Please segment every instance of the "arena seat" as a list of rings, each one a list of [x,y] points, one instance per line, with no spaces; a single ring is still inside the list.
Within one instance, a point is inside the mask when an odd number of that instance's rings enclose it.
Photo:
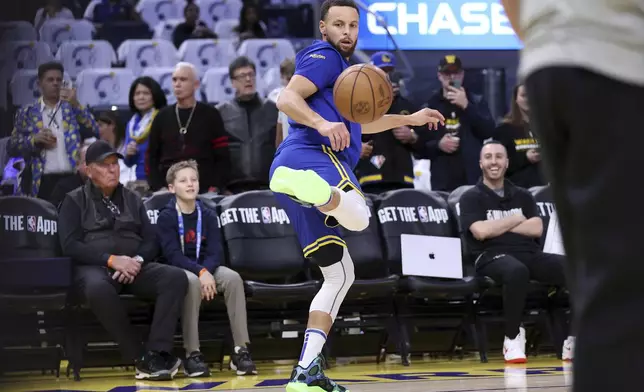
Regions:
[[[131,85],[135,78],[131,70],[127,69],[106,68],[100,69],[85,69],[79,73],[76,79],[78,99],[81,104],[94,107],[99,106],[128,106],[128,95]]]
[[[391,274],[384,258],[382,246],[380,240],[378,222],[375,211],[373,198],[367,196],[367,202],[370,213],[369,226],[361,232],[355,232],[339,227],[342,237],[346,242],[355,267],[355,281],[347,295],[348,300],[360,300],[375,297],[379,298],[392,296],[395,292],[398,285],[399,275]]]
[[[554,201],[552,196],[552,192],[550,186],[541,186],[530,188],[530,191],[536,199],[539,214],[542,219],[543,225],[543,231],[541,239],[542,248],[545,244],[546,236],[552,214],[556,212],[554,205]]]
[[[232,86],[227,67],[218,67],[214,68],[211,68],[206,71],[202,79],[202,91],[205,96],[207,102],[212,103],[218,103],[232,100],[235,96],[235,92]]]
[[[161,39],[166,40],[172,42],[172,39],[174,31],[178,25],[184,22],[184,18],[178,18],[176,19],[170,19],[159,22],[153,29],[153,39]]]
[[[140,0],[137,4],[135,9],[139,14],[144,22],[152,29],[160,22],[171,19],[180,19],[183,15],[183,10],[181,2],[170,0]]]
[[[262,80],[264,89],[267,95],[273,90],[281,86],[282,84],[280,71],[279,67],[275,68],[271,68],[263,75]]]
[[[229,63],[236,57],[235,49],[233,40],[227,39],[191,39],[183,42],[179,48],[178,53],[180,60],[192,63],[201,72],[199,76],[203,76],[206,71],[211,68],[222,67],[228,67]]]
[[[124,63],[126,68],[131,69],[135,76],[140,76],[146,69],[154,67],[173,67],[178,61],[177,51],[173,44],[169,41],[163,40],[152,40],[128,39],[121,44],[117,51],[119,61]]]
[[[221,19],[216,22],[214,26],[214,32],[218,38],[223,39],[237,39],[237,34],[234,30],[239,24],[239,18],[232,18],[230,19]],[[211,1],[217,1],[213,0]]]
[[[220,21],[228,19],[228,20],[233,19],[239,23],[239,17],[242,6],[242,1],[238,0],[197,0],[196,3],[200,8],[200,14],[201,18],[211,29],[215,28]],[[221,36],[218,38],[227,38],[222,36]]]
[[[4,42],[11,41],[18,41],[23,40],[36,41],[38,38],[38,34],[34,27],[30,22],[24,21],[9,21],[0,23],[0,41]]]
[[[250,191],[240,194],[226,197],[219,202],[219,210],[224,240],[227,246],[229,266],[240,274],[245,281],[246,291],[252,301],[269,302],[267,303],[310,300],[318,292],[319,282],[309,279],[307,266],[300,246],[285,211],[277,206],[274,196],[270,191]]]
[[[57,212],[56,207],[44,200],[33,198],[10,196],[0,198],[0,247],[3,256],[0,260],[0,266],[4,272],[0,275],[0,317],[6,321],[0,324],[0,358],[4,366],[3,371],[14,369],[24,370],[51,369],[57,373],[62,357],[61,348],[65,342],[65,307],[68,291],[72,281],[71,259],[60,256],[60,247],[57,232]]]
[[[47,43],[40,41],[30,41],[23,40],[17,41],[3,42],[0,46],[2,53],[6,53],[6,61],[4,70],[9,78],[13,72],[17,70],[28,69],[36,69],[41,64],[53,60],[52,50]]]
[[[96,36],[96,39],[104,40],[109,42],[113,48],[118,48],[126,39],[150,39],[153,37],[153,33],[149,26],[145,22],[139,21],[125,21],[115,20],[113,21],[108,21],[102,25]]]
[[[12,105],[19,107],[28,104],[35,102],[41,95],[38,85],[38,72],[34,69],[23,69],[15,72],[11,81],[10,88],[12,100]],[[71,78],[69,74],[65,73],[64,80],[71,81]]]
[[[241,56],[246,56],[256,64],[258,76],[262,77],[270,68],[279,68],[281,62],[288,58],[295,59],[295,51],[290,41],[286,39],[247,39],[242,42],[237,52]]]
[[[53,54],[57,52],[61,44],[66,41],[89,41],[93,39],[93,35],[95,32],[95,28],[93,24],[86,20],[71,20],[49,19],[44,22],[40,30],[40,40],[43,41],[49,45]]]
[[[76,41],[66,41],[61,44],[56,56],[56,60],[62,63],[66,73],[67,71],[74,80],[81,70],[96,68],[109,68],[118,61],[113,48],[109,42],[100,40],[86,41]]]
[[[478,288],[477,280],[464,269],[463,279],[449,279],[414,276],[405,276],[400,279],[398,307],[403,343],[401,347],[401,354],[404,365],[408,365],[410,346],[408,334],[411,329],[407,324],[411,323],[417,327],[432,328],[441,328],[450,327],[456,330],[451,346],[443,347],[453,353],[459,345],[462,333],[468,332],[473,345],[478,349],[479,347],[475,325],[473,298]],[[377,209],[386,256],[390,271],[402,275],[401,252],[401,234],[407,234],[446,237],[454,237],[454,220],[448,212],[448,205],[441,195],[412,189],[401,189],[382,194]]]

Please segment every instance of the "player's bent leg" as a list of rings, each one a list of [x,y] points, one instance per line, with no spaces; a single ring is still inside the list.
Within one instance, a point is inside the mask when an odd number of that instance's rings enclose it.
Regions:
[[[330,200],[327,204],[317,207],[321,212],[325,214],[333,217],[345,228],[352,231],[361,231],[366,229],[369,224],[369,211],[365,199],[355,190],[350,190],[347,192],[333,187],[333,193]]]
[[[329,244],[318,249],[310,256],[315,263],[319,265],[324,278],[324,283],[311,304],[308,324],[303,347],[298,365],[294,368],[291,379],[286,388],[286,392],[347,392],[346,388],[338,385],[325,376],[323,370],[325,360],[321,353],[328,334],[338,313],[339,308],[355,278],[354,271],[354,266],[346,247],[334,244]]]
[[[283,193],[294,197],[300,200],[317,206],[328,203],[331,197],[331,187],[329,183],[312,170],[296,170],[284,166],[280,166],[275,169],[270,181],[270,189],[274,192]]]

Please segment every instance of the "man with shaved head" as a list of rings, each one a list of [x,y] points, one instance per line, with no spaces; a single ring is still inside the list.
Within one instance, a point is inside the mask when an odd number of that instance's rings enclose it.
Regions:
[[[174,164],[181,161],[192,159],[198,162],[201,192],[216,191],[223,191],[227,183],[227,176],[230,171],[230,160],[228,144],[228,136],[225,130],[222,118],[218,110],[211,106],[197,101],[195,97],[200,87],[198,72],[191,63],[180,62],[176,66],[172,76],[174,94],[177,102],[160,110],[151,125],[147,161],[148,182],[153,192],[165,187],[166,172]]]
[[[538,213],[536,201],[528,190],[516,186],[504,178],[509,162],[506,149],[500,142],[493,140],[485,141],[480,154],[480,165],[482,172],[482,178],[477,185],[464,193],[459,201],[460,225],[468,248],[475,260],[476,271],[478,275],[489,277],[502,286],[505,318],[505,334],[503,354],[507,363],[523,363],[527,361],[525,353],[525,330],[520,326],[529,285],[531,279],[561,288],[566,286],[564,271],[565,256],[545,253],[541,250],[540,241],[543,229],[542,221]],[[563,360],[572,360],[573,353],[574,337],[568,337],[563,345],[562,356]]]

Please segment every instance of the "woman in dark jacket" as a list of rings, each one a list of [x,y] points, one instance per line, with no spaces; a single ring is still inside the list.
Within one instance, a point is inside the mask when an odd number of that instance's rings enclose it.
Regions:
[[[497,128],[495,135],[505,146],[508,152],[509,162],[509,166],[507,174],[508,178],[516,185],[525,188],[529,188],[546,184],[542,174],[541,164],[540,147],[535,135],[530,131],[529,108],[525,86],[519,85],[514,88],[510,112],[506,116]]]

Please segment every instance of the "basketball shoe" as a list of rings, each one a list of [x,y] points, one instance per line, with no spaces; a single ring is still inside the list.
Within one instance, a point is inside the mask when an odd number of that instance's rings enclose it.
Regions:
[[[525,333],[525,329],[522,327],[520,327],[519,332],[515,338],[511,339],[506,336],[504,340],[503,352],[506,363],[511,363],[515,364],[522,363],[526,363],[527,359],[525,353],[526,338]]]
[[[274,192],[287,194],[301,201],[317,206],[324,205],[331,199],[332,189],[330,185],[321,177],[315,172],[311,170],[296,170],[288,168],[284,166],[279,166],[274,172],[270,182],[270,189]]]
[[[573,361],[574,357],[575,338],[574,336],[570,336],[564,341],[563,345],[562,354],[562,360],[565,361]]]
[[[326,362],[323,355],[319,354],[317,358],[313,360],[307,368],[303,368],[298,365],[294,368],[289,382],[286,387],[286,392],[350,392],[345,388],[338,385],[327,377],[325,375],[323,371]]]

